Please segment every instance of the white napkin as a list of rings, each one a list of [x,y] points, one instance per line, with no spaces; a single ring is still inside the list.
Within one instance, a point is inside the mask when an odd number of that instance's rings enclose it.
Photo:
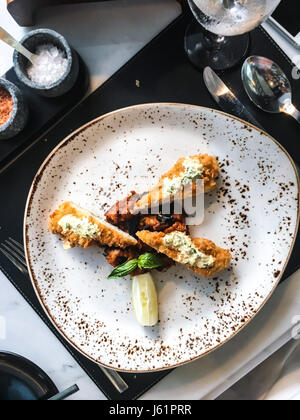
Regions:
[[[291,400],[300,398],[300,342],[292,339],[285,345],[233,386],[219,397],[218,400]]]

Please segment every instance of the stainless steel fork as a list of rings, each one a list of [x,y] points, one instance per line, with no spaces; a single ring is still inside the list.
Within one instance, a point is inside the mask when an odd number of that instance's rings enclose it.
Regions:
[[[27,266],[25,256],[24,249],[22,245],[18,242],[10,237],[8,237],[10,238],[0,245],[0,250],[10,261],[17,268],[24,274],[28,274]]]
[[[12,264],[20,271],[25,275],[29,275],[26,261],[24,249],[23,245],[14,239],[10,237],[6,240],[0,245],[0,252],[7,257]],[[111,383],[119,393],[122,393],[128,389],[129,387],[122,377],[119,375],[117,371],[102,367],[103,366],[97,365],[100,369],[110,381]]]

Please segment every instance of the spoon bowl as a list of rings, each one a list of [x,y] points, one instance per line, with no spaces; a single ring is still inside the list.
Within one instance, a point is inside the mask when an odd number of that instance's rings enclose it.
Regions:
[[[268,58],[256,56],[250,56],[244,63],[242,69],[242,79],[244,87],[249,97],[254,104],[261,109],[270,113],[279,113],[283,112],[292,116],[300,123],[300,112],[296,109],[292,103],[292,89],[289,80],[283,71],[278,65]]]

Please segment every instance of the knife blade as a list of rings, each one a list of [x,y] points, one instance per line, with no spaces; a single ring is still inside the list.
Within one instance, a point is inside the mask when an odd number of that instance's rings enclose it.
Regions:
[[[208,90],[214,99],[218,104],[222,110],[226,112],[244,120],[262,129],[264,128],[261,125],[252,115],[220,78],[210,67],[206,67],[203,74],[204,82]]]

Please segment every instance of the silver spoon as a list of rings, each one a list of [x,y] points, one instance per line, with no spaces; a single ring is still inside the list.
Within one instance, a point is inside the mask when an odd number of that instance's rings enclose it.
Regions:
[[[1,27],[0,28],[0,39],[15,49],[20,53],[26,57],[31,63],[33,63],[36,56],[34,53],[32,53],[28,50],[20,43],[16,40],[8,33]]]
[[[292,91],[290,82],[285,74],[279,66],[268,58],[256,56],[250,56],[245,62],[242,68],[242,78],[245,89],[249,97],[254,103],[258,107],[267,112],[274,113],[280,113],[282,112],[292,116],[300,124],[300,113],[295,107],[292,102]]]

